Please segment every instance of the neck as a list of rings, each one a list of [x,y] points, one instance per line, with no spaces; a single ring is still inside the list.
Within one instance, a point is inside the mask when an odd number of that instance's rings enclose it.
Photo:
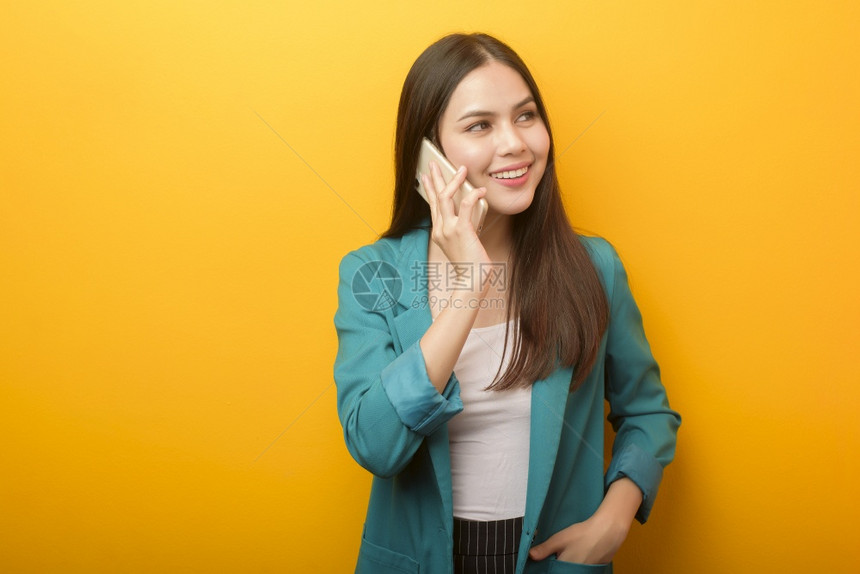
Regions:
[[[482,243],[488,255],[492,261],[508,261],[512,242],[512,216],[501,214],[488,213],[482,231],[479,236]]]

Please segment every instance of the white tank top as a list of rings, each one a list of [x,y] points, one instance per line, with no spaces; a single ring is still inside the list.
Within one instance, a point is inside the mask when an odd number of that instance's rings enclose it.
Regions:
[[[488,521],[524,516],[525,507],[529,451],[531,387],[500,391],[484,391],[492,381],[500,364],[505,340],[505,323],[486,327],[472,329],[454,368],[454,373],[460,383],[464,410],[448,422],[452,471],[453,503],[454,516],[465,519]],[[502,373],[507,366],[511,355],[512,335],[510,335]]]

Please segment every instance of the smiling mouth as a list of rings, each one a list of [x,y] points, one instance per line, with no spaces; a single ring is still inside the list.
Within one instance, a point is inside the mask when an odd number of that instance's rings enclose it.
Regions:
[[[492,178],[499,179],[515,179],[521,177],[528,172],[530,166],[527,166],[516,170],[504,171],[490,174]]]

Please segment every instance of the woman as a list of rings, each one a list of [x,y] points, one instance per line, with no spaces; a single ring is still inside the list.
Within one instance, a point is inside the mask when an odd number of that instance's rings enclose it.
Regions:
[[[404,83],[399,107],[395,147],[396,175],[393,221],[380,240],[347,255],[340,265],[339,306],[334,320],[340,341],[335,366],[339,412],[348,449],[356,460],[375,475],[356,572],[612,572],[611,559],[625,538],[634,517],[643,523],[650,512],[665,465],[672,461],[680,416],[670,408],[618,255],[605,240],[576,235],[564,212],[555,171],[551,134],[540,92],[525,65],[509,47],[490,36],[455,34],[435,42],[416,60]],[[460,171],[447,183],[436,165],[421,178],[429,199],[425,202],[416,191],[416,171],[421,139],[430,138]],[[610,401],[609,419],[616,431],[609,468],[603,473],[603,397]],[[470,214],[481,197],[490,207],[480,236],[473,227]],[[453,195],[466,178],[479,189],[455,205]]]

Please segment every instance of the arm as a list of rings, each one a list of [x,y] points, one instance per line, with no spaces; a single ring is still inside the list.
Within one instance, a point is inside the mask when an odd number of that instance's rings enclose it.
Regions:
[[[614,249],[601,239],[594,250],[607,270],[605,278],[610,307],[610,321],[606,335],[606,397],[610,405],[609,420],[616,432],[611,463],[605,477],[606,495],[591,518],[560,531],[530,551],[532,559],[541,560],[552,554],[565,561],[594,564],[610,562],[625,539],[634,518],[644,523],[650,512],[662,475],[662,469],[673,459],[676,433],[680,422],[679,414],[670,409],[659,374],[659,369],[645,337],[641,315],[630,291],[625,270]]]
[[[485,189],[480,188],[462,200],[458,216],[454,215],[453,195],[466,179],[466,168],[460,168],[451,181],[446,184],[437,165],[431,161],[431,174],[422,176],[433,223],[432,241],[442,249],[449,261],[467,264],[479,269],[481,263],[490,261],[487,254],[471,223],[471,214],[477,201],[485,194]],[[464,289],[453,291],[448,307],[441,311],[421,340],[421,347],[425,354],[427,370],[434,386],[441,391],[452,372],[478,313],[479,305],[469,305],[470,302],[479,302],[487,293],[489,282],[482,277],[483,282],[474,289]]]
[[[352,291],[352,278],[359,268],[369,261],[354,252],[345,256],[340,265],[338,293],[338,307],[334,320],[338,336],[338,351],[333,370],[338,393],[337,405],[347,448],[359,464],[378,476],[389,477],[398,473],[408,464],[424,437],[462,410],[458,387],[449,380],[440,393],[430,382],[421,348],[417,342],[399,354],[385,317],[382,313],[366,309],[357,302]]]
[[[665,389],[661,381],[659,369],[646,338],[641,315],[630,290],[625,270],[615,250],[607,245],[611,258],[614,277],[610,306],[610,324],[607,332],[606,363],[606,397],[610,406],[609,420],[616,433],[612,451],[612,459],[605,478],[607,488],[620,478],[627,477],[640,488],[643,500],[634,517],[642,523],[646,521],[654,503],[664,467],[670,463],[674,456],[677,431],[681,421],[679,414],[670,408]]]
[[[346,256],[341,263],[338,293],[339,304],[335,319],[339,343],[334,375],[338,390],[338,410],[348,450],[360,464],[378,476],[392,477],[407,465],[424,438],[463,409],[458,386],[452,383],[452,372],[478,311],[478,305],[451,305],[442,311],[420,340],[398,355],[385,316],[378,312],[367,310],[358,304],[352,290],[352,278],[362,265],[369,262],[354,253]],[[453,261],[485,261],[486,253],[470,223],[471,209],[484,192],[480,192],[461,202],[459,218],[454,215],[452,197],[465,178],[465,168],[446,186],[438,169],[434,167],[432,182],[425,178],[433,219],[433,239]],[[489,283],[474,291],[458,291],[451,296],[464,301],[484,296]]]
[[[419,342],[425,358],[428,375],[434,386],[441,392],[451,375],[477,315],[479,308],[478,304],[470,305],[471,301],[479,301],[486,295],[486,288],[479,290],[458,290],[453,292],[449,306],[442,310]]]

